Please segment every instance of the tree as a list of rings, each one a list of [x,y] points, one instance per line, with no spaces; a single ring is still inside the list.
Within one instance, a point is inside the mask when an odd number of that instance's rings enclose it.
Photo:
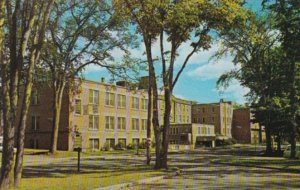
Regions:
[[[248,22],[247,27],[233,30],[222,36],[224,47],[220,52],[221,56],[224,52],[231,52],[234,56],[234,63],[240,65],[239,69],[231,71],[222,75],[218,81],[218,85],[228,85],[228,82],[233,78],[237,79],[242,85],[249,88],[250,92],[247,96],[252,103],[251,106],[254,110],[255,121],[265,126],[266,132],[266,154],[271,155],[273,151],[271,141],[271,136],[280,132],[280,128],[285,125],[283,121],[287,121],[285,114],[285,110],[287,109],[286,100],[287,95],[286,92],[288,84],[286,73],[287,63],[283,54],[283,48],[282,48],[279,40],[280,34],[273,29],[273,18],[271,17],[264,18],[260,17],[255,17],[254,14]],[[275,118],[280,116],[284,117],[281,120]]]
[[[167,161],[168,145],[169,141],[168,136],[170,123],[171,101],[173,90],[183,71],[192,56],[199,51],[209,49],[212,42],[212,32],[222,30],[228,27],[234,27],[240,23],[245,17],[243,10],[240,5],[241,1],[223,1],[223,0],[211,2],[199,0],[167,1],[133,1],[126,0],[122,1],[117,1],[125,14],[137,24],[137,30],[143,37],[149,69],[149,78],[153,94],[153,100],[152,105],[153,109],[152,120],[152,124],[154,129],[156,149],[156,158],[155,169],[168,168]],[[152,53],[152,45],[157,40],[160,50],[159,61],[162,63],[160,68],[163,84],[163,88],[165,105],[163,125],[159,125],[157,111],[157,103],[158,99],[157,88],[157,80]],[[175,63],[177,59],[180,47],[185,43],[190,43],[191,50],[186,56],[178,71],[175,70]],[[166,42],[170,44],[170,49],[166,51],[165,46]]]
[[[38,60],[42,46],[44,37],[45,29],[54,0],[48,1],[35,1],[37,0],[27,1],[17,0],[15,1],[1,1],[1,21],[4,19],[4,29],[1,28],[1,33],[4,32],[7,37],[5,43],[5,48],[8,52],[1,59],[1,72],[3,112],[4,123],[3,148],[1,172],[0,185],[1,189],[8,189],[10,182],[10,177],[13,164],[13,160],[15,136],[15,131],[17,131],[17,156],[16,156],[14,185],[18,186],[21,177],[25,128],[25,123],[27,116],[28,109],[30,101],[32,81],[32,75],[34,71],[34,66]],[[26,76],[24,84],[24,96],[21,104],[22,110],[20,114],[20,118],[17,118],[19,94],[19,87],[22,76]],[[6,12],[2,11],[4,6],[6,7]],[[4,55],[3,48],[1,54]]]
[[[53,127],[50,151],[52,153],[56,152],[57,146],[62,97],[66,87],[74,85],[74,79],[83,68],[90,64],[95,64],[112,70],[117,68],[118,66],[107,63],[106,60],[112,60],[112,57],[109,52],[116,47],[123,48],[122,46],[132,39],[122,31],[118,23],[118,18],[114,16],[113,11],[109,5],[104,1],[87,2],[77,1],[73,1],[71,2],[63,0],[58,1],[50,18],[50,23],[47,29],[49,35],[47,38],[47,49],[44,49],[42,63],[49,69],[51,77],[51,84],[53,91]],[[113,36],[113,31],[118,38]],[[127,37],[121,38],[122,34]]]
[[[299,74],[300,72],[300,51],[299,47],[300,41],[300,2],[297,0],[277,0],[273,2],[268,3],[268,1],[264,0],[263,3],[270,12],[274,15],[275,19],[275,24],[274,29],[279,29],[281,36],[280,40],[283,50],[283,55],[287,64],[286,76],[288,90],[287,88],[288,95],[289,105],[287,109],[289,121],[288,124],[291,132],[290,136],[291,148],[291,158],[294,158],[296,154],[296,139],[299,135],[297,125],[299,126],[299,123],[297,123],[297,118],[300,114],[300,86],[299,82],[300,78]]]

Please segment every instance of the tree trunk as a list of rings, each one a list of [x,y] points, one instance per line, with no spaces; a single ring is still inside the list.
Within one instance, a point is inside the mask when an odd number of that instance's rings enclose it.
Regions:
[[[172,94],[169,88],[165,88],[164,93],[165,110],[164,115],[164,124],[162,138],[162,149],[160,157],[160,168],[164,168],[167,169],[168,167],[167,161],[168,159],[168,153],[169,135],[170,120],[171,110],[171,98]]]
[[[146,52],[149,70],[149,77],[151,85],[153,95],[152,100],[152,123],[154,131],[155,139],[155,149],[156,155],[155,168],[157,168],[156,165],[158,164],[158,160],[161,150],[161,130],[159,125],[158,106],[157,102],[158,102],[157,82],[156,81],[155,69],[153,64],[151,48],[151,39],[148,39],[144,34],[144,41]]]
[[[20,114],[20,118],[18,126],[17,137],[17,152],[14,170],[14,186],[17,187],[19,186],[22,174],[23,159],[24,149],[25,132],[26,128],[26,123],[28,115],[28,111],[29,109],[32,91],[33,81],[33,76],[34,68],[36,61],[36,51],[38,50],[33,50],[31,53],[30,61],[28,71],[27,70],[26,83],[23,92],[24,96],[23,96],[21,113]]]
[[[150,141],[151,137],[151,117],[152,113],[151,115],[152,109],[152,91],[151,84],[150,80],[151,82],[150,76],[148,76],[148,103],[147,118],[147,148],[146,152],[147,150],[146,157],[147,157],[146,160],[147,165],[150,165],[151,159],[151,143],[149,142],[148,141]]]
[[[281,153],[281,136],[278,134],[276,138],[277,146],[277,155],[280,155]]]
[[[271,137],[270,126],[268,125],[265,126],[266,142],[266,149],[265,154],[268,156],[272,154],[272,146]]]
[[[54,95],[53,102],[54,100],[53,106],[54,104],[53,115],[53,127],[51,141],[50,153],[54,154],[57,150],[58,137],[60,122],[61,109],[63,93],[65,88],[65,83],[66,82],[63,81],[59,82],[57,88],[52,90],[55,90]]]

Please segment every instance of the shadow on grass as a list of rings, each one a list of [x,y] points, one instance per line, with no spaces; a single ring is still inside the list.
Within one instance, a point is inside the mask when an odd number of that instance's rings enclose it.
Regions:
[[[91,158],[87,159],[84,159],[81,161],[80,174],[77,170],[77,161],[73,160],[60,162],[60,163],[51,164],[36,166],[26,166],[23,170],[23,178],[43,178],[41,177],[50,178],[57,178],[57,177],[61,178],[66,177],[70,175],[85,174],[98,174],[104,177],[113,177],[122,173],[126,174],[135,173],[142,172],[140,173],[153,171],[153,166],[149,166],[145,165],[143,161],[139,160],[117,160],[109,159],[111,160],[106,160],[95,158]]]

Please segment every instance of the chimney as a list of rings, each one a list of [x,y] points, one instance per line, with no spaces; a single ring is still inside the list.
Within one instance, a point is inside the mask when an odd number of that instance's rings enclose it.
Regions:
[[[102,76],[100,82],[103,83],[105,83],[105,78],[103,77]]]

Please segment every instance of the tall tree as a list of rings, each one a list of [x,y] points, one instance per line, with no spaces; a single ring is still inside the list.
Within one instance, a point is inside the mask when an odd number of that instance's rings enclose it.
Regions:
[[[124,45],[131,43],[133,39],[124,31],[118,17],[114,14],[114,10],[105,0],[90,2],[77,0],[70,2],[66,0],[60,0],[57,3],[51,15],[49,27],[47,29],[48,36],[47,39],[47,49],[44,49],[42,62],[49,70],[51,74],[51,84],[53,91],[53,126],[50,151],[52,153],[56,152],[57,146],[62,99],[66,86],[73,86],[75,76],[86,66],[90,64],[96,64],[100,66],[105,67],[116,74],[116,69],[124,69],[124,66],[109,63],[113,60],[111,52],[114,48],[124,49]]]
[[[15,168],[15,185],[18,186],[22,170],[23,149],[25,128],[25,123],[27,115],[28,107],[30,101],[33,69],[39,58],[40,52],[42,47],[45,29],[54,0],[48,1],[35,1],[37,0],[27,1],[18,0],[14,1],[6,1],[6,6],[5,19],[5,32],[8,37],[6,42],[8,51],[6,60],[2,61],[1,67],[2,93],[4,126],[2,162],[0,184],[1,189],[8,189],[10,182],[10,178],[13,162],[15,135],[16,127],[17,129],[17,154]],[[26,77],[23,91],[24,95],[22,102],[22,110],[20,114],[20,118],[17,117],[19,95],[19,86],[23,73]]]
[[[245,17],[241,6],[241,1],[236,0],[228,1],[219,0],[219,1],[188,0],[176,1],[139,1],[122,0],[118,1],[126,15],[137,24],[137,30],[143,37],[149,69],[149,74],[153,95],[153,105],[152,124],[154,129],[156,149],[156,159],[155,168],[167,168],[168,145],[169,141],[168,136],[170,123],[171,105],[171,99],[174,88],[182,73],[192,56],[199,51],[209,49],[212,42],[213,35],[213,31],[223,30],[227,27],[236,27]],[[160,69],[163,83],[163,88],[165,105],[163,125],[159,125],[157,111],[157,100],[158,102],[156,73],[153,62],[152,51],[152,46],[156,39],[159,46],[160,52],[159,59],[161,63]],[[186,43],[190,43],[191,49],[180,65],[178,70],[175,69],[175,63],[178,57],[179,49]],[[165,43],[169,43],[170,49],[165,49]]]
[[[289,98],[289,102],[288,113],[289,121],[288,125],[291,132],[290,136],[291,148],[291,157],[294,158],[296,154],[296,139],[299,135],[297,127],[297,118],[300,114],[300,82],[300,51],[299,47],[300,41],[300,1],[296,0],[278,0],[269,2],[264,0],[263,3],[270,11],[274,15],[275,19],[275,25],[274,29],[278,29],[281,33],[281,37],[280,39],[284,53],[285,61],[288,63],[287,68],[287,72],[286,74],[288,83],[287,84],[288,88],[287,90]]]
[[[232,30],[221,37],[223,37],[224,48],[218,53],[222,55],[225,52],[231,52],[234,56],[234,63],[239,65],[240,69],[233,70],[221,76],[217,83],[220,85],[228,85],[228,81],[234,78],[240,82],[242,86],[248,87],[251,91],[247,95],[252,104],[251,105],[254,110],[256,121],[265,126],[266,134],[266,154],[269,155],[273,153],[271,135],[278,133],[276,125],[282,122],[278,120],[275,116],[283,115],[282,110],[286,109],[286,105],[285,101],[286,97],[286,87],[289,83],[286,79],[286,72],[287,64],[283,55],[283,50],[279,41],[280,34],[273,30],[273,20],[271,16],[266,18],[256,17],[253,15],[249,20],[246,27]]]

